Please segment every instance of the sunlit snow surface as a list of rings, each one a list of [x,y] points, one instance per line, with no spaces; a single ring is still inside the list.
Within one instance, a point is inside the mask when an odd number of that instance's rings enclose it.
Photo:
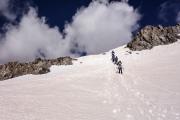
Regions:
[[[116,67],[111,61],[111,51],[105,54],[95,55],[80,58],[71,66],[54,66],[51,68],[51,72],[45,75],[40,75],[36,76],[32,75],[23,76],[9,80],[0,82],[0,120],[180,120],[180,40],[174,44],[156,47],[151,50],[147,50],[139,52],[133,52],[130,55],[127,48],[122,47],[115,49],[115,52],[122,61],[124,69],[124,75],[118,75]]]

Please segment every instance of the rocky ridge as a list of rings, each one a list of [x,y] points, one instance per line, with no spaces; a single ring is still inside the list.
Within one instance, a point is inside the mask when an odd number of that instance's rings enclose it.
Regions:
[[[72,65],[72,60],[76,60],[69,57],[59,57],[61,58],[54,59],[50,59],[48,60],[39,58],[35,59],[35,61],[27,63],[11,62],[8,63],[3,65],[0,65],[0,81],[16,77],[29,74],[33,74],[35,75],[40,74],[44,74],[50,72],[50,69],[49,68],[53,65]]]
[[[137,34],[133,39],[132,41],[127,44],[127,47],[132,50],[135,51],[139,51],[147,49],[151,49],[155,46],[162,45],[164,45],[176,42],[179,37],[178,35],[180,32],[180,24],[178,24],[175,26],[164,27],[160,25],[156,27],[154,26],[147,26],[140,30]]]

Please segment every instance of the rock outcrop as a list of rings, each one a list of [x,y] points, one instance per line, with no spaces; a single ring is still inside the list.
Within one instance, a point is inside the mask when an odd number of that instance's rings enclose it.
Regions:
[[[4,80],[20,76],[30,74],[38,75],[39,74],[44,74],[50,72],[49,68],[53,65],[72,65],[72,61],[73,59],[69,57],[60,57],[60,58],[48,60],[43,59],[39,58],[35,59],[35,61],[27,63],[11,62],[8,63],[3,65],[0,65],[0,81],[3,80]]]
[[[128,45],[126,46],[132,50],[136,51],[136,50],[138,51],[146,49],[150,49],[154,47],[154,46],[170,44],[171,43],[176,42],[179,36],[178,35],[180,32],[180,24],[175,25],[177,26],[164,27],[160,26],[160,25],[156,27],[152,26],[147,26],[144,28],[140,30],[130,43],[126,44]]]

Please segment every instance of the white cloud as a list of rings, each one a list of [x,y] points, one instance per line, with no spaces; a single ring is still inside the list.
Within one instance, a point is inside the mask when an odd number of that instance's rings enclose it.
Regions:
[[[177,22],[178,17],[177,19],[176,16],[177,15],[178,15],[179,10],[180,12],[180,8],[179,5],[180,7],[180,2],[179,2],[176,0],[169,0],[165,2],[160,5],[160,9],[158,14],[158,18],[164,22],[166,22],[166,23],[170,21]],[[170,18],[172,19],[169,19]]]
[[[119,46],[125,44],[131,40],[131,33],[132,31],[140,17],[138,13],[131,7],[126,3],[120,2],[114,2],[107,5],[105,4],[99,4],[99,2],[93,2],[87,8],[79,10],[73,18],[73,22],[69,25],[67,27],[65,30],[68,35],[68,39],[74,43],[78,44],[78,48],[74,48],[78,51],[83,51],[85,50],[88,54],[92,54],[99,53],[106,51]]]
[[[0,14],[1,14],[6,17],[6,18],[10,20],[13,20],[17,17],[15,15],[10,12],[9,7],[10,0],[0,0]]]
[[[129,0],[122,0],[120,1],[128,3]]]
[[[0,46],[0,62],[13,61],[13,60],[26,61],[32,60],[37,57],[42,57],[42,54],[45,54],[46,57],[51,58],[57,57],[60,55],[66,55],[68,50],[66,48],[67,40],[66,42],[62,40],[62,36],[57,27],[53,28],[50,28],[45,22],[45,18],[43,18],[39,19],[37,15],[35,9],[31,8],[28,14],[23,17],[19,25],[17,26],[11,26],[7,29],[10,30],[6,33],[6,37],[1,41]]]
[[[176,18],[177,23],[180,23],[180,10],[177,15],[177,20]]]
[[[0,0],[0,11],[4,11],[3,10],[8,8],[8,6],[9,0]]]
[[[78,11],[73,18],[73,22],[66,25],[64,32],[67,34],[63,39],[61,31],[59,33],[58,27],[50,28],[46,23],[44,18],[39,18],[35,9],[31,8],[28,14],[24,15],[18,26],[10,26],[7,28],[7,32],[0,42],[0,63],[17,60],[22,61],[27,61],[32,60],[37,57],[41,57],[45,55],[48,58],[53,58],[61,56],[72,55],[70,56],[78,55],[83,52],[87,52],[89,54],[95,54],[107,51],[111,49],[125,44],[131,40],[132,31],[138,26],[137,22],[140,18],[140,15],[130,6],[124,2],[113,2],[113,3],[93,1],[87,8],[83,8]],[[74,54],[71,53],[73,50]]]

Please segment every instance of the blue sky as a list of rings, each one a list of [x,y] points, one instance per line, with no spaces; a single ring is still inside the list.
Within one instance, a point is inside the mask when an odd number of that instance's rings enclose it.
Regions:
[[[39,16],[45,16],[48,20],[49,25],[55,26],[57,25],[62,30],[66,21],[70,22],[72,18],[72,16],[76,13],[77,9],[81,8],[83,6],[88,6],[91,1],[92,0],[22,0],[11,0],[12,5],[10,3],[11,8],[19,14],[22,14],[22,10],[24,13],[26,6],[27,8],[27,4],[35,7],[38,8]],[[173,25],[177,23],[176,20],[177,14],[180,10],[180,0],[129,0],[129,4],[133,6],[135,8],[139,10],[142,15],[142,17],[140,21],[140,25],[142,26],[149,25],[156,25],[160,24],[165,25]],[[1,14],[0,15],[0,23],[1,27],[5,22],[7,22],[6,18]],[[163,17],[159,17],[160,15],[158,14],[162,14]],[[112,0],[115,1],[121,1],[119,0]]]
[[[180,0],[110,0],[112,1],[104,0],[55,0],[1,0],[0,3],[0,63],[4,63],[10,61],[29,61],[38,57],[53,58],[61,56],[70,56],[75,57],[83,55],[96,54],[101,53],[126,44],[132,40],[132,36],[134,32],[147,25],[164,25],[162,26],[174,25],[180,22]]]

